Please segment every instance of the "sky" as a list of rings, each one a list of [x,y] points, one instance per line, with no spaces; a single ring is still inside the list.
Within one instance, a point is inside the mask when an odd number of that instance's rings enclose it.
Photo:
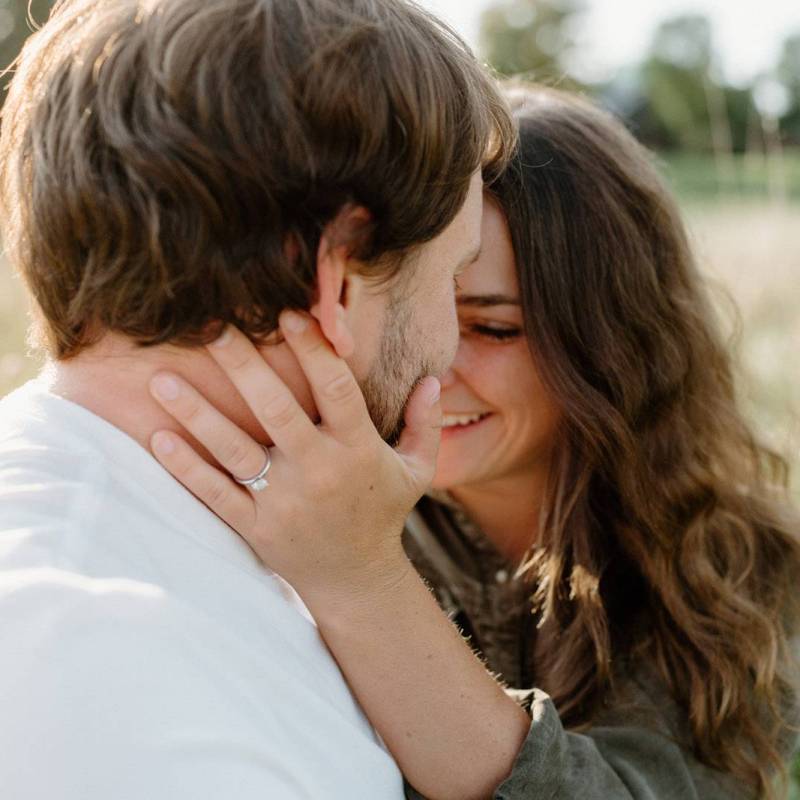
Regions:
[[[579,28],[580,52],[583,70],[596,81],[611,77],[616,69],[638,60],[647,50],[652,34],[658,23],[667,17],[686,12],[707,14],[711,19],[724,77],[732,83],[744,83],[775,64],[783,39],[791,32],[800,33],[800,0],[652,0],[586,0],[587,9]],[[446,20],[477,50],[479,16],[493,0],[417,0],[424,6]]]

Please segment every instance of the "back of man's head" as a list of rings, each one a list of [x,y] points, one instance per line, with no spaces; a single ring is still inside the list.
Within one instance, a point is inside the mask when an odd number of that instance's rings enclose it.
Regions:
[[[308,308],[314,283],[316,250],[324,227],[349,202],[367,207],[373,221],[357,255],[380,278],[402,267],[404,253],[441,232],[458,212],[475,169],[503,162],[513,136],[502,99],[467,49],[445,26],[405,0],[65,0],[24,49],[3,110],[0,170],[6,250],[27,281],[40,309],[42,335],[53,357],[74,357],[107,330],[124,334],[143,344],[200,344],[212,338],[221,323],[233,322],[254,337],[272,331],[283,307]]]

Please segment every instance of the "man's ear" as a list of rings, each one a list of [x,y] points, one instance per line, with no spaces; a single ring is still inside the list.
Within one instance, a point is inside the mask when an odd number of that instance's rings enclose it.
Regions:
[[[354,339],[347,323],[347,306],[351,300],[352,276],[355,261],[354,252],[358,252],[371,226],[371,216],[365,207],[348,204],[342,208],[334,219],[323,230],[317,254],[317,286],[316,301],[309,311],[318,321],[322,331],[340,357],[345,358],[353,354],[355,346]]]

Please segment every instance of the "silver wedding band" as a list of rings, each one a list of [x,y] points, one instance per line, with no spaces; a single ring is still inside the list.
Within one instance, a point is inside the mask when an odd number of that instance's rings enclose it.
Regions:
[[[266,455],[266,462],[262,469],[253,477],[245,479],[241,479],[233,476],[234,480],[239,484],[246,487],[254,492],[260,492],[269,486],[266,476],[271,466],[271,455],[268,447],[261,445]]]

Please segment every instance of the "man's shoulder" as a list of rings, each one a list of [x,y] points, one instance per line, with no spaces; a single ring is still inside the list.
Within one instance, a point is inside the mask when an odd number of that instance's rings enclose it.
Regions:
[[[4,710],[0,731],[0,747],[14,758],[0,769],[0,781],[42,798],[47,787],[66,798],[101,797],[87,788],[86,779],[102,778],[103,796],[110,796],[112,773],[132,781],[138,780],[125,759],[145,760],[156,775],[146,781],[149,792],[167,775],[160,772],[158,745],[161,737],[169,737],[171,721],[197,724],[186,707],[214,700],[186,687],[192,683],[191,661],[174,599],[155,586],[129,579],[100,579],[53,567],[0,571],[0,650],[5,654],[0,663],[0,705]],[[12,762],[28,765],[28,775],[18,774]],[[46,771],[43,775],[29,773],[33,765]]]
[[[41,417],[41,403],[48,393],[42,378],[35,378],[0,398],[0,441],[10,439],[27,425]]]
[[[210,624],[198,611],[174,593],[154,583],[128,577],[96,577],[67,569],[51,567],[0,570],[0,651],[6,655],[0,662],[0,706],[23,716],[26,704],[40,710],[42,725],[46,717],[65,737],[74,726],[94,730],[110,724],[107,715],[114,708],[118,723],[128,725],[132,735],[151,718],[163,717],[162,710],[150,701],[163,704],[178,697],[203,699],[191,682],[197,674],[197,643],[210,639],[219,644],[219,626]],[[203,690],[210,700],[213,693],[207,685]]]
[[[98,638],[117,636],[122,630],[127,638],[139,626],[149,631],[168,625],[169,596],[163,589],[146,581],[123,577],[95,577],[67,567],[44,564],[29,566],[14,566],[0,569],[0,639],[10,637],[22,651],[22,643],[26,641],[35,646],[36,652],[41,654],[43,649],[61,647],[60,643],[81,640],[90,629],[93,636],[85,642],[95,648]]]
[[[91,460],[92,446],[75,420],[72,404],[50,393],[42,379],[35,379],[0,399],[0,469],[5,484],[10,474],[16,474],[21,469],[33,467],[50,472],[63,469],[63,457],[70,458],[69,474],[74,474],[75,465],[80,456],[84,456],[87,463]]]
[[[35,552],[40,563],[52,564],[58,553],[44,554],[54,547],[59,551],[69,542],[71,546],[93,527],[107,480],[103,459],[92,430],[83,425],[82,413],[66,401],[49,393],[41,380],[34,380],[0,400],[0,570],[12,563],[33,566],[38,562],[29,557]],[[16,559],[24,555],[23,563]]]
[[[0,570],[0,650],[7,655],[0,663],[0,703],[5,709],[22,701],[21,697],[46,697],[51,714],[77,713],[80,706],[93,703],[92,696],[105,696],[136,685],[144,678],[143,664],[162,670],[175,656],[170,644],[177,627],[168,596],[157,587],[127,578],[100,579],[66,569],[50,566]]]
[[[4,419],[0,425],[0,570],[15,566],[55,565],[69,552],[83,551],[83,545],[78,543],[98,526],[97,521],[105,478],[100,461],[89,453],[82,453],[67,442],[59,443],[53,431],[41,432],[36,428],[45,427],[20,413]]]
[[[357,712],[340,675],[333,686],[303,680],[301,659],[314,658],[314,653],[295,642],[277,638],[268,647],[252,628],[254,641],[186,602],[179,594],[139,580],[92,577],[54,568],[0,572],[0,707],[4,708],[0,731],[0,784],[15,786],[20,796],[45,798],[57,785],[59,797],[72,799],[110,796],[168,798],[226,795],[226,785],[235,785],[241,798],[318,796],[324,779],[340,788],[353,785],[344,765],[353,752],[373,774],[373,784],[400,788],[396,769]],[[308,771],[309,748],[319,763]],[[96,784],[96,790],[87,790],[87,776]],[[131,791],[118,795],[120,785]]]

